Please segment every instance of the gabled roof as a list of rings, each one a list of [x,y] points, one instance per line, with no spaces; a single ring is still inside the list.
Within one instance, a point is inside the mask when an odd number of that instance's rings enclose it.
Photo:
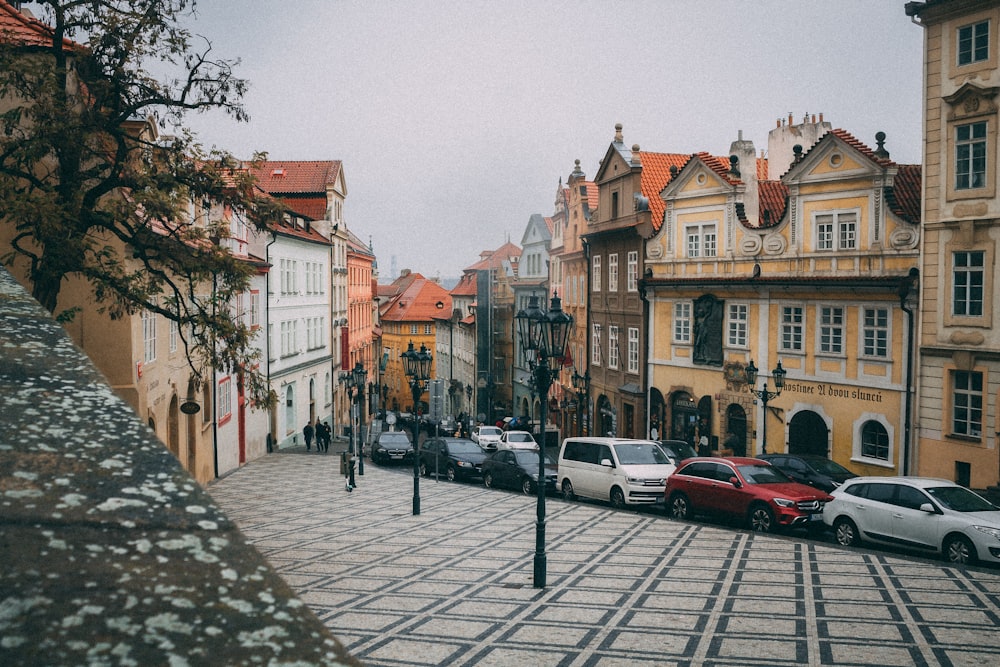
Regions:
[[[321,194],[325,197],[328,186],[335,185],[342,167],[341,160],[327,160],[323,161],[264,161],[256,173],[258,182],[264,190],[272,194]]]
[[[51,48],[53,44],[53,29],[49,26],[17,9],[3,0],[0,0],[0,40],[6,43],[24,47],[30,47]],[[64,38],[62,43],[64,51],[84,51],[86,47]]]
[[[405,281],[406,285],[380,309],[380,319],[383,323],[391,321],[432,321],[440,317],[441,312],[451,313],[452,307],[451,294],[437,283],[432,281],[417,273],[412,273],[400,277],[397,281]],[[439,309],[438,303],[442,304]],[[379,292],[381,297],[381,286]]]
[[[478,274],[475,272],[467,272],[460,277],[459,281],[451,291],[452,296],[457,297],[471,297],[475,298],[477,296]]]
[[[691,156],[687,154],[661,153],[640,151],[638,155],[642,166],[640,185],[641,194],[648,200],[651,214],[651,222],[654,232],[660,229],[663,219],[665,204],[659,195],[662,190],[672,178],[670,168],[674,167],[679,171],[689,160]],[[588,187],[588,199],[591,193]],[[597,205],[595,200],[593,207]]]
[[[522,250],[517,246],[509,241],[498,249],[491,251],[484,251],[480,254],[481,260],[463,269],[466,271],[488,270],[502,268],[504,260],[508,261],[512,258],[520,258]]]

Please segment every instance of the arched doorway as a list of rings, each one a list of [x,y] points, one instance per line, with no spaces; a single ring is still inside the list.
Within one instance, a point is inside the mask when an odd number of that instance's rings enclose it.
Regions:
[[[179,404],[177,395],[173,394],[169,403],[167,421],[167,445],[170,451],[179,459]]]
[[[729,405],[726,410],[726,438],[724,441],[724,448],[733,450],[733,456],[745,456],[747,453],[747,419],[745,410],[741,405],[733,403]]]
[[[789,431],[788,454],[809,454],[827,457],[829,452],[829,431],[823,418],[813,411],[803,411],[796,414],[789,423]]]
[[[295,432],[296,428],[294,397],[294,386],[290,384],[286,387],[285,394],[285,413],[284,417],[285,425],[285,437],[291,435]]]
[[[692,446],[696,446],[696,427],[698,419],[698,412],[697,407],[690,394],[682,390],[674,393],[671,403],[670,439],[686,440]]]
[[[310,378],[308,387],[309,395],[309,413],[308,422],[313,424],[316,420],[316,404],[315,383],[314,379]]]

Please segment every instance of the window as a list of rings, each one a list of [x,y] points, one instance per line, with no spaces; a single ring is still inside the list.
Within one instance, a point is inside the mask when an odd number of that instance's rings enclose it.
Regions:
[[[826,354],[843,354],[844,319],[844,311],[842,307],[821,307],[820,312],[820,341],[819,352]]]
[[[141,318],[143,334],[144,350],[144,363],[150,363],[156,359],[156,314],[148,310],[144,310]]]
[[[782,307],[781,334],[781,346],[784,351],[795,352],[801,352],[803,348],[804,318],[804,309],[801,307]]]
[[[178,348],[179,326],[176,321],[171,320],[169,326],[169,353],[175,353]]]
[[[608,288],[609,292],[618,292],[618,253],[613,253],[608,256],[609,261],[608,264],[608,279],[609,277]]]
[[[592,292],[600,292],[602,280],[601,279],[601,256],[596,256],[592,258]]]
[[[687,227],[687,254],[688,258],[710,257],[716,256],[716,226],[713,222],[708,224],[696,225]]]
[[[863,356],[884,358],[888,358],[888,310],[884,308],[863,308]]]
[[[952,378],[954,395],[953,402],[953,414],[952,433],[958,435],[979,438],[982,434],[983,378],[982,373],[969,371],[953,371]]]
[[[594,323],[592,331],[592,356],[591,363],[596,366],[599,366],[601,362],[601,350],[602,336],[601,325]]]
[[[981,188],[986,185],[987,125],[985,121],[955,126],[956,134],[955,142],[956,156],[955,172],[956,176],[955,187],[958,190]]]
[[[883,425],[875,421],[867,421],[862,428],[862,436],[861,453],[863,457],[888,461],[889,457],[889,444],[888,433]]]
[[[638,291],[638,251],[630,251],[627,255],[627,291],[632,292]]]
[[[674,307],[674,342],[679,343],[691,343],[691,302],[677,302]]]
[[[609,326],[609,345],[608,368],[613,369],[617,369],[619,366],[619,335],[618,337],[619,327],[611,325],[613,326]]]
[[[816,232],[816,251],[851,250],[857,248],[857,211],[852,211],[819,214],[815,216]]]
[[[983,312],[984,277],[984,251],[962,251],[953,253],[953,296],[952,311],[953,315],[975,317],[982,316]]]
[[[231,417],[232,411],[231,407],[232,401],[232,385],[231,378],[227,377],[219,381],[217,397],[217,415],[220,424],[225,422]]]
[[[957,64],[961,66],[983,61],[989,60],[989,21],[984,21],[970,25],[961,27],[957,30]]]
[[[728,307],[728,345],[736,347],[747,347],[748,320],[748,306],[744,304],[730,304]]]
[[[298,353],[297,342],[297,324],[295,320],[281,322],[281,357],[290,356]]]
[[[418,325],[416,324],[411,324],[410,327],[410,334],[413,335],[417,335],[418,331]]]
[[[424,334],[429,336],[432,332],[432,326],[429,324],[425,324],[424,327]]]
[[[628,330],[628,373],[639,373],[639,329],[631,326]]]

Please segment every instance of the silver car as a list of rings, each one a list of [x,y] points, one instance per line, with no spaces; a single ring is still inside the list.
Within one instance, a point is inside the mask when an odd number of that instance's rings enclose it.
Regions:
[[[1000,563],[1000,508],[966,488],[946,480],[914,477],[857,477],[846,481],[831,494],[834,500],[826,505],[823,514],[823,521],[833,528],[837,542],[848,547],[864,541],[938,554],[952,563],[973,563],[977,561]]]
[[[477,443],[484,451],[492,451],[497,449],[503,431],[499,428],[494,426],[480,425],[473,430],[471,436],[472,441]]]

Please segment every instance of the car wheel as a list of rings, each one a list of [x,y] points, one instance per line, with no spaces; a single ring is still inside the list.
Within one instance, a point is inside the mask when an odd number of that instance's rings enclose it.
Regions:
[[[670,514],[674,519],[686,520],[691,517],[691,509],[688,497],[682,493],[675,493],[670,497],[669,506],[668,506]]]
[[[857,546],[860,542],[859,532],[857,527],[851,519],[844,517],[840,517],[834,523],[834,532],[836,541],[843,546]]]
[[[531,495],[534,491],[534,485],[531,479],[525,476],[522,481],[521,490],[526,495]]]
[[[446,470],[446,477],[448,481],[456,481],[456,471],[455,466],[449,465]]]
[[[485,473],[483,478],[484,484],[487,488],[494,488],[494,481],[491,473]]]
[[[568,501],[576,501],[576,495],[572,483],[568,479],[562,481],[562,494],[564,499]]]
[[[775,527],[774,522],[775,522],[774,515],[770,508],[765,505],[759,503],[752,506],[749,513],[749,527],[756,532],[767,533],[773,531]]]
[[[625,508],[626,504],[624,495],[621,489],[616,486],[611,489],[610,496],[610,501],[613,508],[620,509]]]
[[[427,466],[425,462],[420,462],[419,467],[419,471],[421,476],[428,476],[428,471]]]
[[[942,551],[944,557],[948,562],[958,564],[974,564],[977,560],[977,555],[974,546],[965,536],[957,535],[949,535],[945,540]]]

